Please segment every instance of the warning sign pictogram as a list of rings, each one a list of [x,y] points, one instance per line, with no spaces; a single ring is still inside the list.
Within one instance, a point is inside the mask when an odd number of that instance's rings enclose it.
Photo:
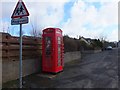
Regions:
[[[11,17],[12,18],[19,18],[20,16],[20,18],[24,16],[29,16],[29,13],[26,7],[25,6],[24,2],[21,0],[19,0],[13,13]]]

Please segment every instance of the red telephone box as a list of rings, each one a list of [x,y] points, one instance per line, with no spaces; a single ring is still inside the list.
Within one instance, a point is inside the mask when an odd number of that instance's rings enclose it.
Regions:
[[[63,70],[63,54],[64,50],[62,49],[64,49],[63,45],[63,41],[62,30],[58,28],[47,28],[43,30],[42,41],[42,71],[45,72],[50,72],[55,73],[59,72]]]

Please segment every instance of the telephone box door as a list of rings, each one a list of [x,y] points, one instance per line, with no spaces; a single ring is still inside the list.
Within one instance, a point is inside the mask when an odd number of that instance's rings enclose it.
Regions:
[[[43,52],[45,56],[42,58],[44,58],[43,65],[44,69],[50,71],[51,71],[51,70],[53,67],[53,54],[54,52],[52,50],[52,46],[53,48],[52,43],[53,43],[52,36],[51,35],[47,36],[49,35],[45,36],[43,40],[44,44],[44,52]]]
[[[57,55],[58,57],[58,67],[61,66],[63,66],[63,60],[62,62],[63,54],[62,56],[63,52],[63,47],[62,49],[63,41],[62,43],[63,38],[60,36],[58,36],[57,39],[57,45],[58,49],[57,47],[58,51],[57,49],[58,53]]]

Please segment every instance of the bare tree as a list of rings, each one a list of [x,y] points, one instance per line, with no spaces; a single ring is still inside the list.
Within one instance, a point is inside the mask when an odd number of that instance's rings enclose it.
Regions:
[[[5,32],[5,28],[3,23],[2,26],[3,32]]]
[[[102,34],[101,34],[99,38],[102,43],[102,49],[104,49],[107,45],[108,41],[107,40],[107,36],[106,36]]]
[[[3,32],[5,32],[10,34],[10,26],[7,22],[6,26],[4,22],[2,26]]]
[[[10,27],[8,26],[6,31],[8,31],[6,32],[10,34]]]
[[[31,34],[35,37],[37,34],[36,28],[31,21],[31,25],[32,29]]]
[[[33,25],[32,21],[31,23],[32,31],[31,30],[31,35],[35,37],[41,37],[41,32],[38,31],[37,26],[38,25]]]
[[[99,41],[105,42],[107,40],[107,36],[106,36],[102,34],[101,34],[99,38],[101,40]]]

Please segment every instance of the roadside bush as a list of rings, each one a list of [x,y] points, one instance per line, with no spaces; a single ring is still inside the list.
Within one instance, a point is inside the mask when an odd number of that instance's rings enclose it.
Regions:
[[[75,38],[70,38],[70,37],[66,35],[66,36],[63,37],[64,45],[64,51],[66,52],[79,51],[89,50],[93,50],[94,49],[91,45],[85,44],[87,43],[83,41]]]
[[[98,39],[96,39],[92,41],[92,45],[94,48],[95,49],[101,49],[103,47],[103,43]]]
[[[76,41],[72,38],[71,38],[68,36],[64,36],[63,40],[64,42],[64,51],[66,52],[77,51],[77,46]]]
[[[81,48],[80,49],[81,51],[86,50],[93,50],[94,49],[92,45],[89,45],[85,42],[81,40],[80,41],[80,46]]]

